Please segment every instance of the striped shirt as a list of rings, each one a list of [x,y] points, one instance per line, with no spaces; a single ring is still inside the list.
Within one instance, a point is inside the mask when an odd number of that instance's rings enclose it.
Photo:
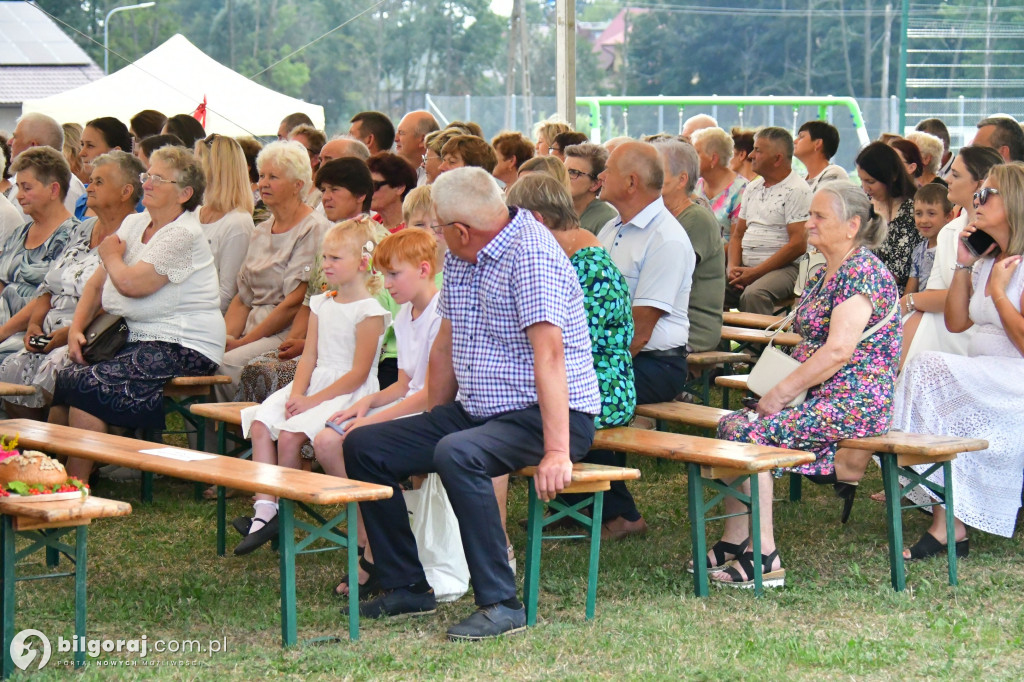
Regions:
[[[596,415],[601,407],[593,361],[589,329],[584,311],[583,296],[575,270],[546,227],[534,219],[529,212],[510,207],[510,222],[478,253],[476,265],[460,259],[449,252],[445,258],[444,278],[437,312],[451,322],[453,339],[453,365],[463,406],[474,418],[486,418],[538,404],[534,366],[534,353],[525,330],[538,322],[549,322],[562,330],[570,410]]]

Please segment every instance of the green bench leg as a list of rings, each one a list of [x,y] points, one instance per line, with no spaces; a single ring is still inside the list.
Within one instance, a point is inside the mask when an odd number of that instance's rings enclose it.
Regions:
[[[87,598],[87,539],[88,525],[79,525],[76,530],[75,586],[75,634],[78,641],[82,641],[86,633]],[[85,663],[85,651],[77,650],[74,655],[74,668],[81,668]]]
[[[143,471],[141,474],[141,501],[144,503],[152,503],[153,499],[153,472]]]
[[[592,521],[590,529],[590,552],[588,574],[588,586],[585,616],[586,620],[591,620],[595,617],[596,595],[598,582],[599,560],[603,507],[603,490],[593,494]]]
[[[281,594],[281,621],[282,645],[286,647],[295,645],[297,641],[295,566],[294,521],[294,505],[293,501],[281,498],[278,503],[279,529],[280,586]]]
[[[691,540],[694,569],[694,593],[696,597],[707,597],[709,592],[708,572],[706,562],[704,558],[707,552],[706,541],[706,531],[703,480],[701,473],[700,466],[692,462],[687,464],[688,470],[688,498],[689,516],[691,524]]]
[[[222,486],[217,486],[217,552],[218,556],[225,556],[226,550],[226,489]],[[218,429],[218,453],[222,455],[226,452],[226,423],[220,422]]]
[[[536,623],[537,615],[539,583],[539,569],[543,522],[543,504],[537,495],[533,479],[529,478],[528,483],[529,495],[527,529],[526,566],[524,577],[524,598],[526,613],[527,625],[532,626]]]
[[[759,497],[759,474],[755,474],[745,477],[750,489],[750,517],[753,559],[755,597],[763,596],[763,567],[761,559],[762,552],[761,547]]]
[[[347,552],[349,583],[349,641],[357,641],[359,636],[359,607],[358,552],[358,546],[356,535],[357,503],[347,502],[348,535]]]
[[[801,501],[802,495],[802,484],[803,476],[796,473],[789,473],[789,498],[791,502],[797,502]]]
[[[942,464],[944,486],[942,494],[946,509],[947,551],[949,585],[954,586],[958,585],[957,567],[958,560],[955,549],[955,521],[953,503],[951,462],[947,461]]]
[[[898,592],[905,590],[905,569],[902,551],[903,546],[901,493],[896,459],[896,455],[887,453],[877,453],[880,457],[884,491],[886,496],[886,515],[891,581],[893,589]]]
[[[3,626],[3,662],[2,675],[4,679],[10,676],[15,670],[11,654],[11,644],[14,637],[15,603],[15,533],[13,529],[12,519],[4,514],[0,520],[2,526],[0,530],[3,562],[2,573],[3,577],[2,596]]]

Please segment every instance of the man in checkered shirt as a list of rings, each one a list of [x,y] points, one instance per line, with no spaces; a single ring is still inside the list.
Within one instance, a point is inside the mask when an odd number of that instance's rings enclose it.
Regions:
[[[583,458],[592,443],[600,402],[580,284],[572,266],[547,229],[526,211],[506,207],[494,181],[482,168],[459,168],[441,175],[432,186],[436,231],[449,245],[438,311],[443,320],[430,354],[427,385],[431,411],[399,420],[355,429],[343,441],[347,472],[353,479],[394,486],[393,498],[360,505],[383,594],[360,605],[364,618],[433,613],[436,603],[420,563],[399,482],[410,475],[438,471],[458,519],[478,609],[471,617],[447,630],[449,639],[475,641],[525,629],[525,611],[516,597],[515,576],[508,563],[505,540],[491,479],[529,465],[539,466],[534,481],[540,498],[550,500],[571,481],[572,462]]]

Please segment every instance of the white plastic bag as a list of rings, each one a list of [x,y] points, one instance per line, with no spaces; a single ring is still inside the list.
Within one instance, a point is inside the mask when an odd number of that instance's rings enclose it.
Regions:
[[[426,578],[439,602],[448,602],[457,600],[467,592],[469,584],[469,571],[462,544],[459,524],[438,474],[429,474],[420,489],[403,492],[417,546],[419,558],[426,574]]]

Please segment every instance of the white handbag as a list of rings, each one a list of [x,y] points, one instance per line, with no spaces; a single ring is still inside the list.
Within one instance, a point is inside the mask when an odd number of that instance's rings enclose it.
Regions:
[[[790,324],[806,301],[812,299],[812,294],[808,294],[788,316],[768,327],[766,331],[774,329],[771,338],[748,376],[747,383],[748,390],[762,397],[801,365],[802,363],[774,346],[774,336]],[[897,300],[889,314],[875,325],[866,330],[858,340],[858,344],[880,330],[899,311],[899,300]],[[807,388],[796,396],[787,406],[794,407],[804,402],[806,398]],[[824,278],[820,278],[815,287],[815,293]]]

